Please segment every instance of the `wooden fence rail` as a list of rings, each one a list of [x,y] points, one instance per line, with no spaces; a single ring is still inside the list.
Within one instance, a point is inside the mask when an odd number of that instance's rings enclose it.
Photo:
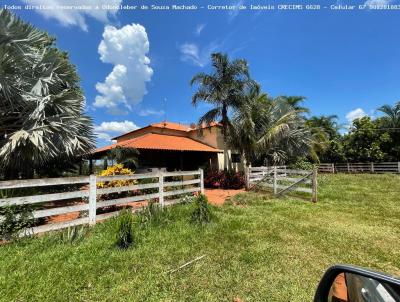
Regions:
[[[35,234],[83,224],[93,225],[97,222],[117,215],[120,211],[98,213],[100,208],[148,201],[156,199],[161,206],[177,203],[180,195],[198,192],[204,193],[204,178],[203,169],[192,171],[165,172],[160,170],[156,172],[130,175],[99,176],[58,178],[22,180],[0,181],[0,191],[4,195],[13,190],[12,196],[18,190],[37,187],[51,187],[52,191],[58,188],[65,189],[65,185],[75,185],[75,191],[72,191],[15,197],[0,198],[0,207],[11,205],[38,205],[42,207],[33,212],[33,218],[48,218],[52,216],[80,212],[74,220],[44,224],[28,229],[27,234]],[[99,183],[111,182],[120,180],[131,181],[143,180],[147,183],[138,183],[117,187],[98,188]],[[113,198],[106,195],[130,191],[132,196],[117,197]],[[60,205],[60,201],[68,201],[73,201],[71,205]],[[134,211],[140,210],[137,206]],[[145,190],[154,191],[149,193]]]
[[[271,166],[269,167],[250,167],[246,169],[246,188],[250,189],[257,186],[273,188],[274,195],[282,195],[292,191],[302,192],[311,194],[311,200],[316,203],[317,199],[317,170],[305,170],[287,169],[286,166]]]
[[[400,162],[382,162],[380,163],[335,163],[337,164],[329,163],[321,163],[318,168],[318,171],[324,173],[335,173],[339,172],[352,173],[400,173]]]

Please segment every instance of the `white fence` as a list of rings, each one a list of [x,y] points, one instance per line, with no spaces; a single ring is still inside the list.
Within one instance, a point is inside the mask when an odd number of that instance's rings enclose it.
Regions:
[[[103,176],[91,175],[87,177],[75,177],[22,180],[0,181],[0,190],[18,190],[28,188],[64,186],[69,185],[77,187],[79,190],[46,194],[4,198],[0,200],[0,206],[11,205],[47,205],[33,212],[33,218],[42,218],[79,212],[79,217],[67,221],[45,224],[31,228],[27,233],[32,234],[45,232],[83,224],[93,225],[97,222],[117,215],[119,211],[96,213],[103,208],[113,206],[119,206],[141,201],[146,202],[156,198],[161,206],[173,204],[179,202],[179,195],[197,192],[204,193],[204,179],[203,170],[199,169],[195,171],[185,171],[171,172],[157,171],[148,173],[129,175]],[[99,183],[115,182],[116,181],[124,181],[129,185],[99,188]],[[134,193],[133,196],[119,198],[108,194],[127,192]],[[61,201],[74,200],[72,205],[60,205]],[[146,193],[150,189],[155,192]],[[106,196],[110,198],[99,198]],[[137,206],[136,210],[141,209]]]
[[[335,173],[339,172],[352,173],[400,173],[400,162],[382,162],[380,163],[335,163],[337,164],[329,163],[321,163],[318,168],[318,172],[329,173]]]
[[[256,186],[267,187],[272,188],[275,195],[282,195],[291,191],[303,192],[311,194],[311,200],[316,203],[317,199],[317,170],[301,170],[287,169],[286,166],[275,166],[271,167],[248,167],[246,173],[246,187],[249,189]]]

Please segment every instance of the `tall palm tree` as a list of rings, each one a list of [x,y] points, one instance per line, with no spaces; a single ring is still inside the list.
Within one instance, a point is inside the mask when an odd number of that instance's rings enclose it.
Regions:
[[[252,89],[247,96],[247,100],[234,114],[231,125],[230,138],[230,142],[235,148],[243,153],[248,163],[262,159],[266,159],[275,164],[284,162],[292,158],[307,155],[315,155],[315,150],[316,142],[309,128],[305,126],[305,122],[301,114],[303,111],[295,109],[284,100],[279,98],[275,99],[269,98],[267,94],[261,93],[259,89]]]
[[[89,117],[83,114],[84,106],[84,98],[79,86],[79,78],[73,65],[69,63],[67,54],[61,52],[53,46],[54,39],[50,38],[47,33],[43,32],[24,22],[7,10],[0,10],[0,164],[0,169],[9,179],[17,176],[32,177],[34,170],[39,170],[51,166],[71,164],[94,148],[94,139],[92,121]]]
[[[382,126],[383,128],[387,128],[386,130],[389,134],[391,138],[391,143],[386,146],[387,152],[391,160],[396,160],[396,161],[400,160],[400,101],[391,106],[389,105],[385,105],[377,109],[385,115],[378,121]]]
[[[251,87],[256,86],[256,83],[250,79],[248,64],[244,59],[238,59],[230,61],[226,54],[218,53],[213,53],[211,56],[213,70],[211,74],[201,73],[196,74],[192,79],[190,83],[192,86],[197,84],[197,89],[192,98],[192,104],[195,106],[202,101],[212,105],[214,107],[204,114],[198,121],[199,125],[204,124],[210,124],[211,122],[220,120],[222,124],[222,132],[224,140],[224,170],[228,169],[227,143],[228,133],[230,122],[229,115],[229,111],[237,109],[244,100],[245,91]]]
[[[301,106],[301,102],[302,104],[306,99],[306,97],[302,96],[278,96],[277,99],[285,102],[291,106],[296,110],[300,112],[308,113],[311,111],[306,107]]]
[[[384,118],[383,118],[387,126],[391,128],[400,128],[400,101],[393,105],[393,107],[387,104],[382,106],[377,110],[381,112],[384,113]]]
[[[319,116],[312,116],[311,118],[307,119],[306,124],[310,127],[316,130],[322,131],[326,133],[329,139],[334,139],[339,137],[340,136],[339,131],[341,127],[338,122],[338,116],[336,115],[332,115],[326,116],[323,115]]]

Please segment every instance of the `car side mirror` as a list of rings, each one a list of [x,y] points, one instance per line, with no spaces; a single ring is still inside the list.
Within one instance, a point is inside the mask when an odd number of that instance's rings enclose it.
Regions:
[[[326,271],[320,282],[315,295],[314,302],[400,302],[400,280],[390,276],[376,272],[357,267],[345,265],[335,265]]]

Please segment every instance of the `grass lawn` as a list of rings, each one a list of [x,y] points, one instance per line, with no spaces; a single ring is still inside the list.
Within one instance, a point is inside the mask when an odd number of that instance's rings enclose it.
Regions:
[[[320,175],[319,180],[319,201],[316,205],[293,197],[274,199],[265,194],[247,193],[236,196],[233,203],[214,209],[215,219],[210,225],[202,227],[189,224],[191,205],[179,205],[170,210],[170,222],[160,226],[141,227],[136,229],[137,247],[122,251],[114,247],[115,220],[95,226],[84,239],[73,244],[60,242],[59,235],[53,234],[0,246],[0,301],[232,301],[237,297],[245,301],[311,301],[319,280],[326,268],[335,263],[347,263],[376,269],[400,276],[400,176],[388,175]],[[170,274],[166,272],[204,254],[204,258],[187,267]]]

